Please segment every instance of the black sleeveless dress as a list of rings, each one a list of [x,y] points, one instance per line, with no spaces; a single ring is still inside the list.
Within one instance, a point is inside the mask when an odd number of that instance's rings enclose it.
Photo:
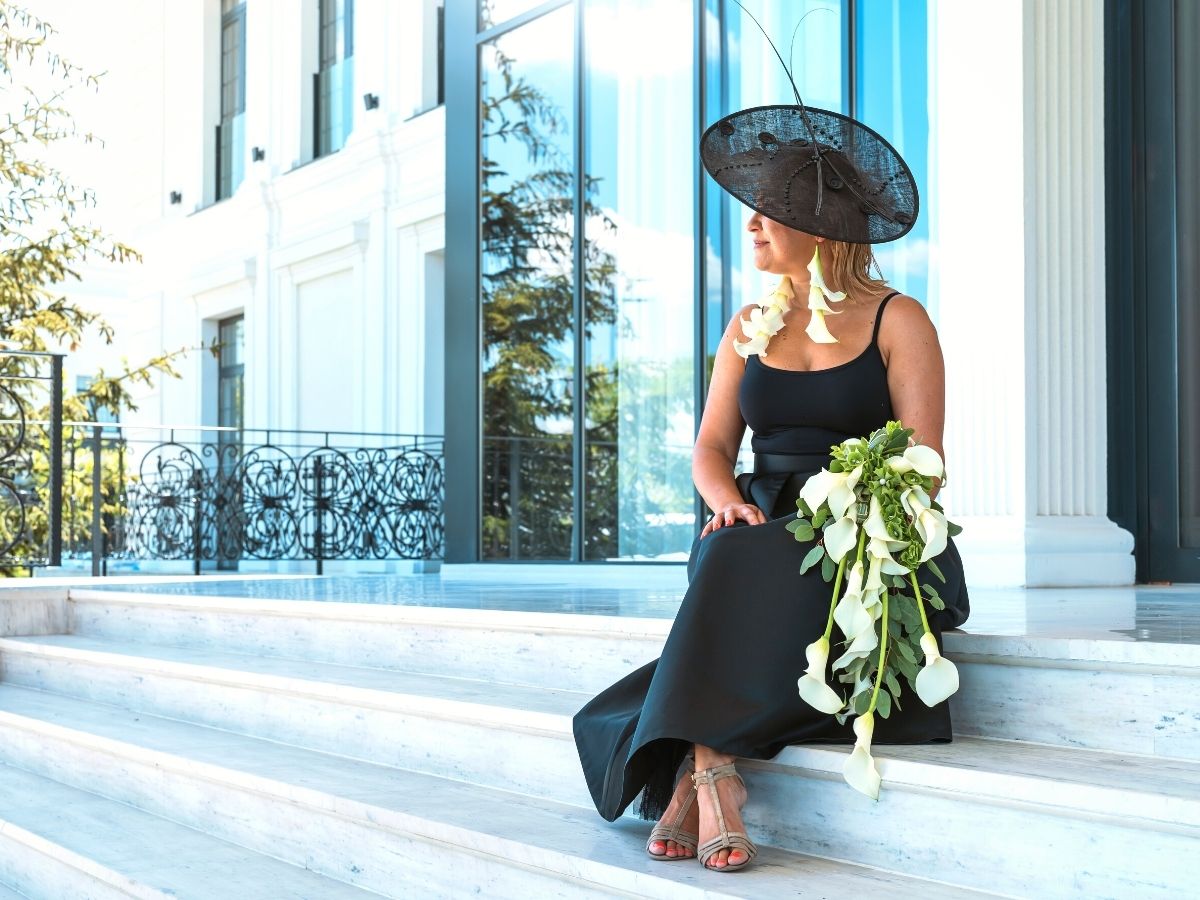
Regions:
[[[798,543],[784,527],[796,511],[795,501],[805,480],[830,461],[830,446],[881,427],[893,416],[884,363],[877,344],[880,320],[891,294],[880,304],[870,345],[858,358],[837,367],[809,372],[775,369],[753,356],[748,358],[738,397],[742,416],[751,429],[756,471],[738,477],[739,491],[770,517],[766,524],[727,526],[694,541],[688,564],[689,585],[660,658],[634,671],[593,698],[572,720],[581,765],[598,811],[607,821],[615,820],[640,793],[643,818],[659,819],[673,794],[680,765],[692,743],[737,756],[769,760],[791,743],[854,743],[849,720],[844,726],[799,699],[796,683],[806,666],[805,647],[824,632],[832,593],[816,566],[801,577],[798,569],[812,542]],[[949,742],[952,728],[947,702],[928,708],[907,688],[889,719],[876,718],[874,744]],[[933,582],[946,603],[945,611],[928,610],[934,634],[966,622],[970,607],[959,554],[951,541],[936,561],[948,583]]]

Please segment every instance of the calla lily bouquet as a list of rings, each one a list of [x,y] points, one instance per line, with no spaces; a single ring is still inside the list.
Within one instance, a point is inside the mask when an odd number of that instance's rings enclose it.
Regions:
[[[797,683],[801,699],[844,722],[853,715],[856,744],[843,769],[846,781],[854,788],[877,799],[881,780],[870,751],[875,714],[887,719],[894,705],[899,710],[902,678],[928,707],[944,701],[959,688],[955,664],[941,656],[927,620],[925,603],[942,610],[944,603],[934,587],[918,585],[917,571],[922,565],[944,583],[946,579],[933,560],[961,528],[947,521],[940,505],[929,496],[935,478],[944,477],[943,460],[932,448],[910,442],[913,431],[894,420],[865,439],[853,438],[833,447],[831,465],[809,479],[798,496],[798,517],[787,526],[799,542],[811,541],[820,531],[821,537],[803,560],[801,574],[820,564],[824,579],[834,585],[825,633],[806,648],[807,670]],[[834,624],[844,634],[843,651],[831,666],[838,682],[850,687],[846,698],[825,680]]]

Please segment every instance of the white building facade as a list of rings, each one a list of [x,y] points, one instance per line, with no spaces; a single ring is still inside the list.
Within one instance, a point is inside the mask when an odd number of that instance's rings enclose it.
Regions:
[[[163,46],[145,45],[148,109],[158,102],[161,150],[146,148],[129,241],[147,257],[137,271],[107,273],[124,356],[207,342],[241,320],[240,423],[255,428],[446,434],[447,559],[681,560],[701,515],[686,466],[686,446],[698,422],[714,334],[766,283],[742,267],[737,238],[744,219],[699,172],[694,150],[700,129],[725,111],[789,100],[778,64],[735,5],[712,0],[493,0],[480,9],[470,0],[422,0],[208,0],[157,6]],[[892,140],[913,166],[922,188],[922,228],[909,243],[880,253],[885,275],[924,301],[939,331],[948,364],[946,510],[965,529],[959,542],[973,584],[1124,585],[1135,581],[1135,522],[1110,519],[1113,390],[1112,271],[1109,113],[1117,5],[1094,0],[1006,0],[982,5],[936,0],[841,0],[810,4],[760,0],[749,5],[780,42],[809,7],[831,8],[806,20],[797,75],[809,103],[854,113]],[[550,172],[565,182],[543,219],[568,238],[563,258],[550,243],[522,252],[538,286],[558,285],[576,317],[546,339],[536,408],[493,407],[500,360],[526,346],[492,325],[514,295],[486,230],[524,178]],[[131,419],[149,423],[221,423],[222,360],[194,352],[180,365],[183,378],[162,380]],[[542,155],[495,131],[523,78],[549,106]],[[546,518],[520,520],[516,493],[540,490],[522,465],[558,474],[563,491],[538,495]],[[514,464],[521,441],[552,449]],[[80,372],[103,357],[89,350],[70,362]],[[497,181],[480,180],[480,164],[503,170]]]

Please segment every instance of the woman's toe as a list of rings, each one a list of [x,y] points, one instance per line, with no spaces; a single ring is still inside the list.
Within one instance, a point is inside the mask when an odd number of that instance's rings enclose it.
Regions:
[[[667,854],[667,849],[666,842],[659,840],[655,840],[650,843],[649,848],[649,852],[657,856],[661,856]]]

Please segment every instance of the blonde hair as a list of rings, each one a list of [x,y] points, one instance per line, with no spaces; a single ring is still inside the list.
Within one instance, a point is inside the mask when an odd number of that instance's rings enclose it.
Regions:
[[[821,264],[825,282],[832,291],[843,291],[852,297],[858,297],[864,294],[875,295],[884,291],[888,286],[873,254],[872,245],[828,239],[820,245]],[[871,276],[872,267],[878,277]]]

